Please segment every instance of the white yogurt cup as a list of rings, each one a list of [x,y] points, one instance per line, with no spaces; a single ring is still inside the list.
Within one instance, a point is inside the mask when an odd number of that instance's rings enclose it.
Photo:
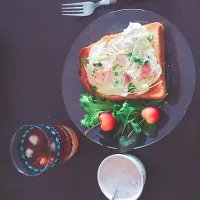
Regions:
[[[116,200],[137,200],[141,194],[146,180],[146,172],[144,166],[139,159],[138,159],[134,156],[128,154],[124,155],[120,154],[114,154],[104,159],[100,165],[98,171],[97,177],[100,188],[104,195],[109,199],[111,199],[116,189],[117,189],[117,196]]]

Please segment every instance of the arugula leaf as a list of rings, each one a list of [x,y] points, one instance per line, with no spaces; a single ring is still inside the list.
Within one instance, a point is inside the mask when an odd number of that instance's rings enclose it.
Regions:
[[[123,135],[125,131],[126,127],[132,126],[132,127],[137,133],[141,132],[140,127],[136,125],[138,124],[138,123],[132,120],[135,120],[135,116],[140,114],[140,108],[139,111],[137,107],[134,107],[130,105],[130,104],[125,101],[122,105],[123,106],[114,106],[115,111],[116,110],[115,114],[113,114],[113,116],[117,116],[117,118],[115,117],[118,122],[123,125],[123,129],[121,135]],[[115,109],[118,108],[118,110]]]
[[[144,122],[143,127],[143,131],[146,136],[156,136],[157,131],[157,127],[156,124],[149,124],[146,122]]]
[[[121,106],[117,104],[115,104],[114,103],[113,110],[112,114],[116,121],[117,119],[118,123],[120,120],[120,116],[118,115],[117,114],[118,111],[120,110]]]
[[[134,129],[135,133],[138,134],[142,132],[142,130],[140,124],[137,122],[131,121],[131,124]]]

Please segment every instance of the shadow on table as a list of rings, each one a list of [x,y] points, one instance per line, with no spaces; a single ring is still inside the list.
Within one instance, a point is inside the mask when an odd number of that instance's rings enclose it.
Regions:
[[[5,123],[10,120],[10,107],[9,88],[9,84],[12,84],[8,82],[9,80],[10,75],[8,70],[9,60],[10,59],[9,54],[9,45],[4,38],[0,38],[0,95],[1,93],[0,102],[0,123]]]

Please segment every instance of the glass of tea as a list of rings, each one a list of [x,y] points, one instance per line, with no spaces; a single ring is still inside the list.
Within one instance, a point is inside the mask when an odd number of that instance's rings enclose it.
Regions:
[[[25,125],[19,128],[14,135],[11,141],[10,150],[12,160],[14,165],[18,171],[25,175],[30,176],[37,176],[49,169],[52,168],[59,163],[69,159],[74,155],[77,149],[78,145],[78,140],[76,135],[70,127],[62,125],[52,125],[54,126],[39,124],[41,125]]]

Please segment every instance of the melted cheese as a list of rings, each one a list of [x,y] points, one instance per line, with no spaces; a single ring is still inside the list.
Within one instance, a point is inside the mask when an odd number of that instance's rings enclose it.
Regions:
[[[97,88],[97,91],[105,95],[113,95],[126,96],[131,93],[136,93],[139,95],[144,93],[148,91],[158,79],[161,75],[162,71],[161,67],[157,64],[157,59],[155,54],[155,50],[151,43],[148,39],[149,33],[145,27],[138,23],[132,23],[130,22],[129,26],[124,30],[122,35],[118,38],[110,41],[99,44],[93,45],[89,53],[88,59],[88,63],[85,68],[87,72],[89,83]]]

